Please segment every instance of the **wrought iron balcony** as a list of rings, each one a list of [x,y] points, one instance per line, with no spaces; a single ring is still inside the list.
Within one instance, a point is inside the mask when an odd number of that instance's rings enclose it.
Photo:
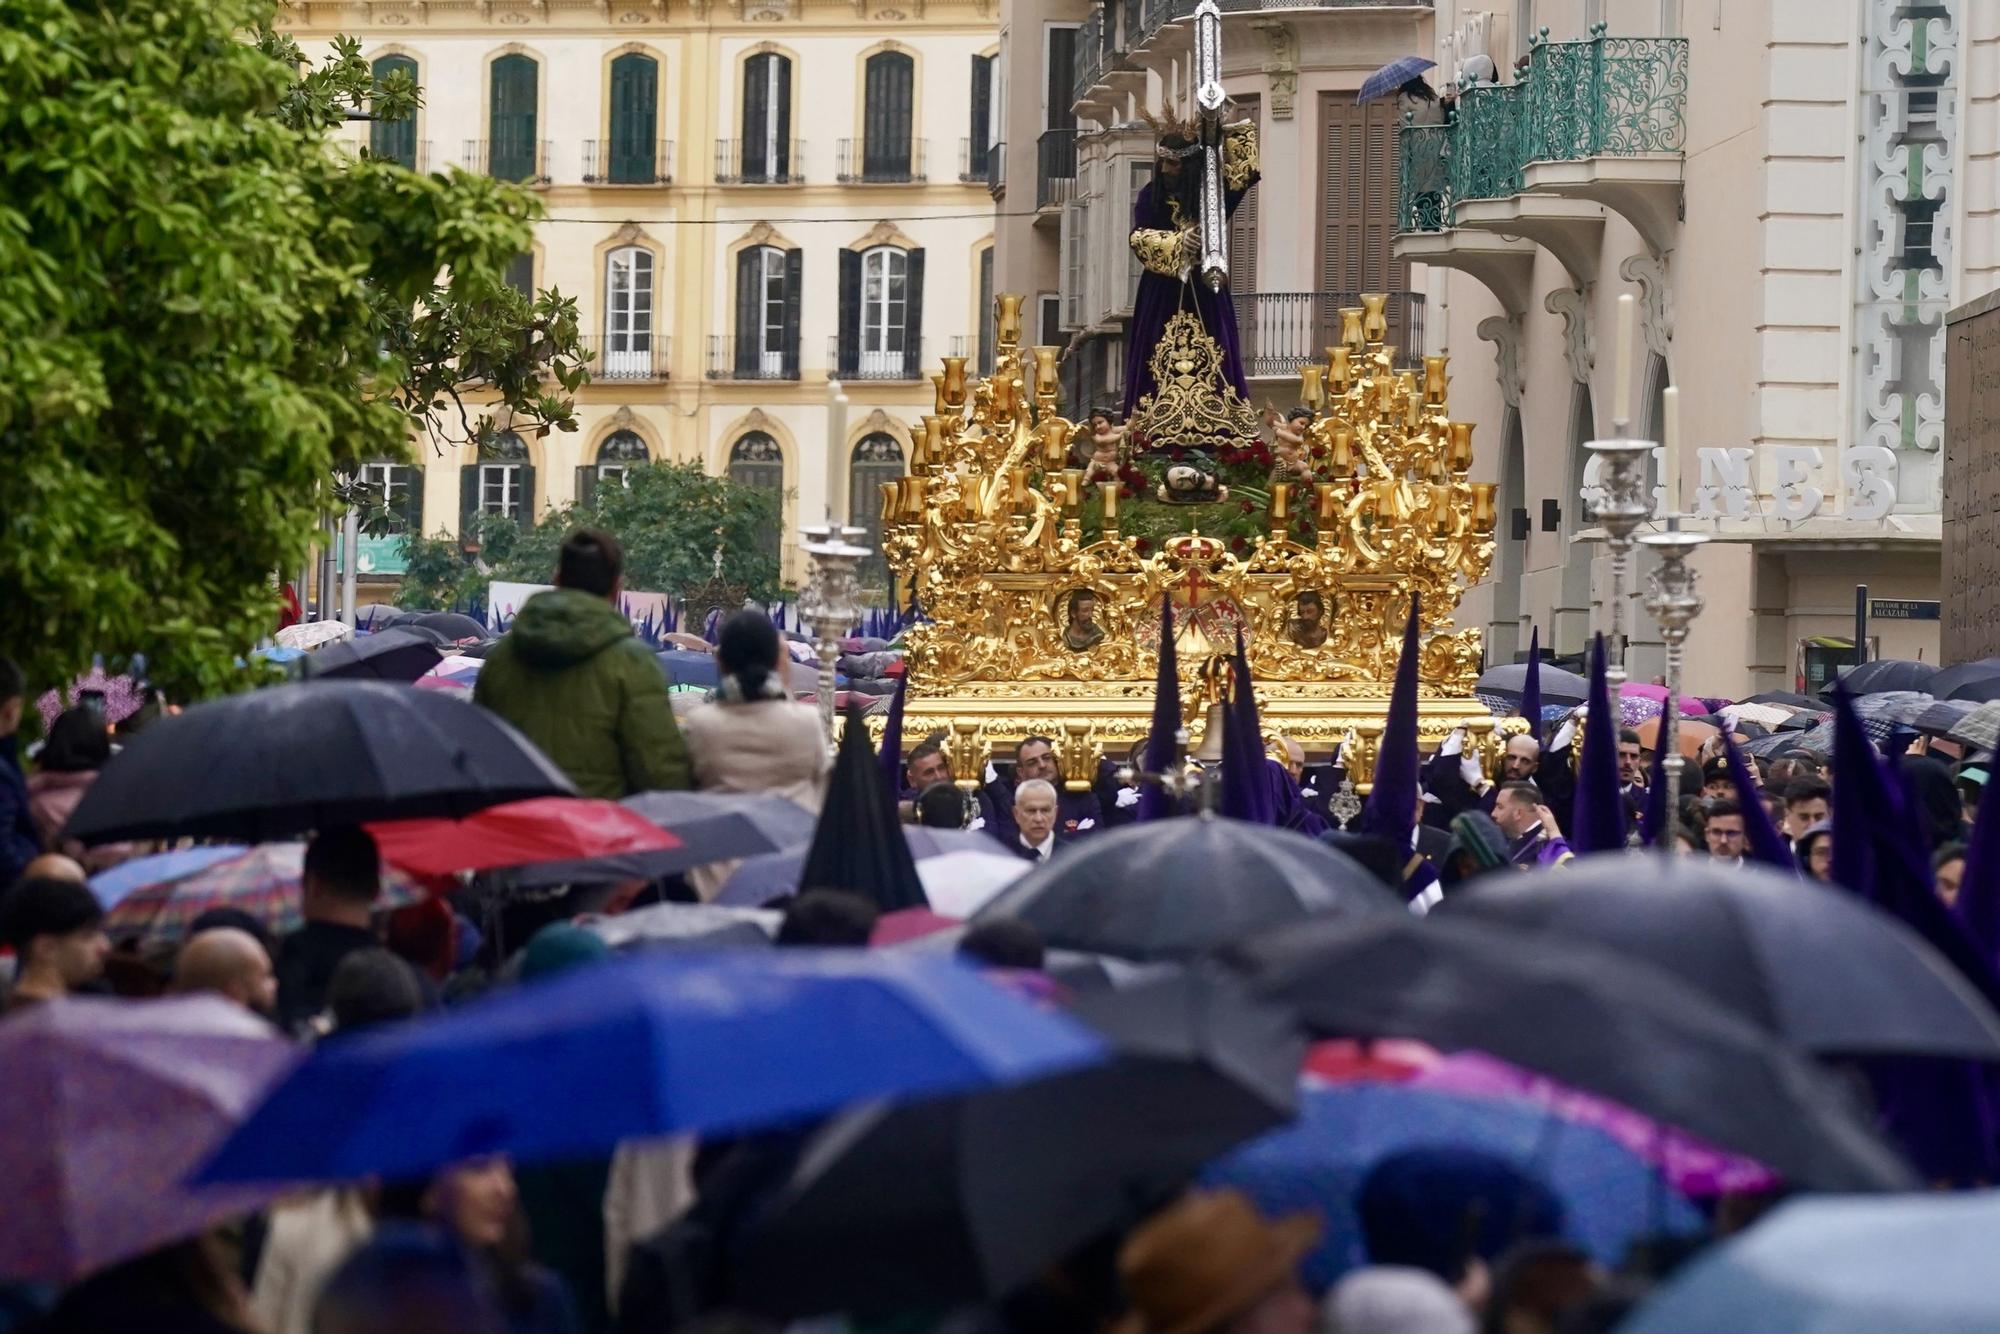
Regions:
[[[1081,101],[1097,82],[1105,66],[1104,36],[1107,25],[1107,14],[1100,3],[1093,7],[1076,34],[1073,52],[1072,75],[1072,101]]]
[[[993,144],[988,152],[986,181],[990,196],[997,201],[1004,198],[1006,186],[1006,144],[1004,140]]]
[[[964,184],[989,184],[992,170],[991,160],[999,145],[984,142],[976,143],[969,137],[960,140],[960,152],[959,181]]]
[[[1459,203],[1509,197],[1523,191],[1529,170],[1539,164],[1584,162],[1599,158],[1679,157],[1685,147],[1685,100],[1688,84],[1688,45],[1681,38],[1610,38],[1601,23],[1584,42],[1548,42],[1544,31],[1531,48],[1528,70],[1517,84],[1472,86],[1461,93],[1446,125],[1404,125],[1400,133],[1399,233],[1437,231],[1452,227]]]
[[[837,141],[837,180],[841,183],[921,184],[927,181],[925,165],[927,140],[918,138],[891,145],[875,144],[864,140],[844,139]]]
[[[587,184],[623,185],[669,185],[673,178],[673,145],[671,141],[642,141],[636,144],[621,144],[610,141],[589,140],[583,143],[583,182]]]
[[[921,340],[900,339],[905,344],[901,350],[867,350],[860,339],[846,340],[839,334],[828,338],[827,365],[834,368],[835,378],[844,381],[917,381],[925,378],[924,360]]]
[[[1236,293],[1232,298],[1238,325],[1239,342],[1246,375],[1255,378],[1295,376],[1302,366],[1320,362],[1328,346],[1339,344],[1341,308],[1361,306],[1361,294],[1348,292]],[[1424,295],[1410,292],[1392,292],[1385,312],[1388,320],[1387,344],[1395,349],[1398,366],[1415,367],[1424,352]]]
[[[419,140],[396,145],[385,144],[379,153],[373,145],[361,144],[373,156],[394,162],[419,173],[426,173],[430,170],[431,150],[431,141]]]
[[[771,351],[756,333],[735,336],[709,335],[706,378],[713,380],[748,381],[797,381],[800,377],[798,340],[794,333],[787,346]]]
[[[795,139],[776,143],[717,140],[715,147],[715,178],[718,184],[775,185],[803,184],[805,180],[805,141]]]
[[[463,161],[469,170],[501,179],[530,184],[549,184],[552,142],[545,140],[518,140],[510,141],[468,140],[464,142]]]
[[[580,341],[591,357],[588,368],[593,381],[657,381],[668,379],[670,342],[667,335],[648,331],[634,331],[625,333],[584,335]]]
[[[1077,129],[1071,128],[1045,130],[1037,140],[1037,209],[1057,207],[1069,201],[1074,195],[1077,176]]]

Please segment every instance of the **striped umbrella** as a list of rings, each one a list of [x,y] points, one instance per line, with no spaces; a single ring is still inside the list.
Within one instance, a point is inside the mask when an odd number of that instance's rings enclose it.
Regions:
[[[143,942],[174,941],[185,935],[189,922],[215,908],[237,908],[254,916],[274,935],[283,935],[302,924],[302,883],[305,843],[297,842],[260,844],[241,855],[178,879],[138,889],[121,900],[106,916],[105,929],[115,937],[136,937]],[[381,868],[380,908],[400,907],[424,897],[422,889],[409,877],[385,864]]]

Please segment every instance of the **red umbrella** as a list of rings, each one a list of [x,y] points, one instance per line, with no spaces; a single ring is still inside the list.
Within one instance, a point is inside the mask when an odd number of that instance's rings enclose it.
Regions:
[[[495,805],[460,820],[426,819],[381,822],[368,825],[384,860],[414,875],[434,879],[468,872],[679,849],[681,840],[632,811],[612,801],[580,798],[542,797]]]

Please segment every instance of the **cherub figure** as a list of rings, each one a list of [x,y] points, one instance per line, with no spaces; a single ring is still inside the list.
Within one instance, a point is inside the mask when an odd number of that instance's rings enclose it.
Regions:
[[[1273,409],[1266,407],[1265,420],[1273,432],[1272,452],[1275,460],[1268,481],[1273,484],[1287,482],[1297,484],[1310,483],[1313,479],[1306,438],[1306,432],[1312,420],[1312,413],[1304,407],[1296,407],[1281,420]]]
[[[1119,480],[1127,428],[1116,423],[1108,410],[1099,409],[1090,413],[1086,423],[1090,431],[1091,452],[1085,469],[1084,484],[1088,486],[1101,482],[1115,482]]]

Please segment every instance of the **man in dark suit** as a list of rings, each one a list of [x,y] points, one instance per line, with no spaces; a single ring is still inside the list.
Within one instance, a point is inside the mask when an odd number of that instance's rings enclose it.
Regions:
[[[1041,779],[1029,779],[1016,785],[1013,812],[1014,833],[1007,845],[1017,856],[1036,864],[1046,863],[1064,841],[1057,827],[1058,797],[1053,784]]]
[[[1528,870],[1559,865],[1570,860],[1572,855],[1565,839],[1555,830],[1542,792],[1528,782],[1508,782],[1498,790],[1491,818],[1510,839],[1509,860],[1518,868]]]
[[[1011,814],[1016,802],[1016,785],[1033,780],[1045,781],[1058,791],[1058,825],[1066,840],[1087,835],[1104,823],[1098,799],[1092,791],[1068,792],[1061,789],[1060,770],[1050,738],[1031,735],[1018,744],[1012,778],[997,773],[986,782],[980,796],[985,827],[1010,843],[1016,831]]]

